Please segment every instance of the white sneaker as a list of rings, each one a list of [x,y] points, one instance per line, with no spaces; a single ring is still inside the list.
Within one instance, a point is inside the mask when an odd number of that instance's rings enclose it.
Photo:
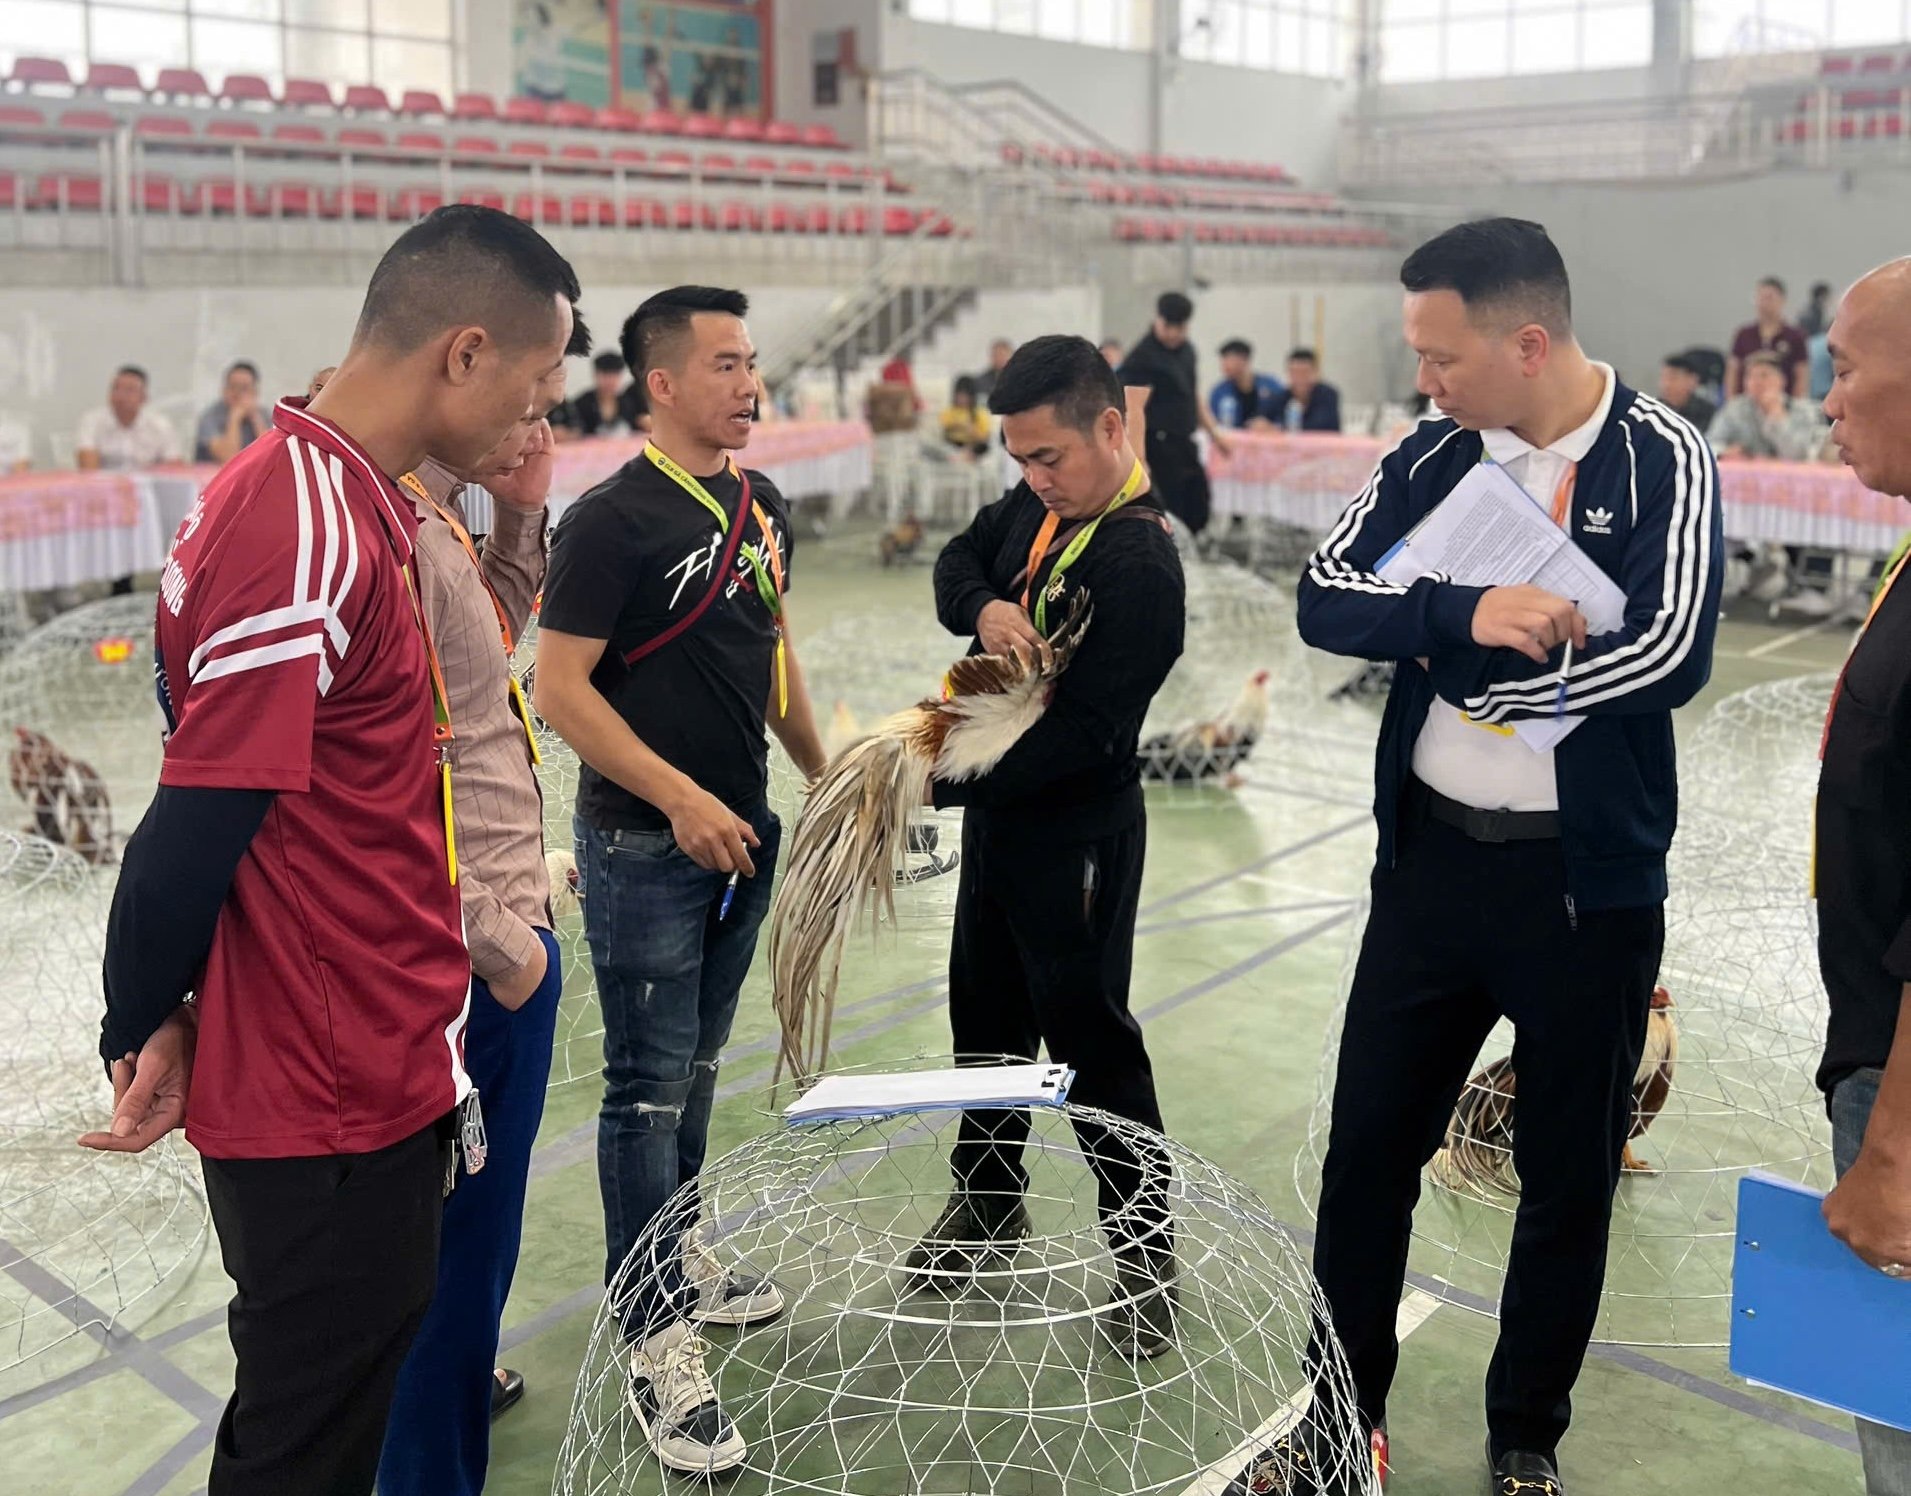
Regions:
[[[686,1277],[698,1294],[698,1302],[688,1316],[693,1323],[732,1326],[745,1326],[773,1320],[785,1310],[785,1299],[775,1285],[766,1279],[728,1271],[708,1245],[702,1223],[683,1233],[681,1250]]]
[[[748,1445],[720,1405],[704,1364],[705,1343],[682,1321],[678,1320],[632,1349],[627,1401],[659,1463],[680,1474],[707,1474],[730,1470],[744,1462]]]

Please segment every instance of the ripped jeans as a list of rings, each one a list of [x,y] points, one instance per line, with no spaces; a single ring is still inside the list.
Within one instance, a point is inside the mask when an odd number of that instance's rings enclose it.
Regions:
[[[694,1189],[677,1193],[703,1166],[720,1057],[769,906],[781,825],[766,805],[750,817],[762,844],[752,855],[757,875],[740,881],[727,918],[719,915],[728,875],[702,869],[677,847],[669,831],[604,831],[574,822],[584,918],[604,1024],[605,1092],[600,1112],[597,1157],[606,1233],[605,1281],[622,1304],[627,1335],[641,1340],[690,1310],[694,1296],[681,1267],[681,1234],[696,1223],[698,1203]],[[671,1216],[647,1239],[645,1233],[675,1195]],[[617,1277],[641,1238],[643,1261]]]

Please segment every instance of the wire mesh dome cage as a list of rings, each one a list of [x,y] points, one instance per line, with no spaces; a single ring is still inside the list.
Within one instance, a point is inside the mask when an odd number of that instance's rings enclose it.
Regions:
[[[98,1154],[74,1146],[79,1133],[105,1125],[111,1098],[97,1055],[99,973],[110,890],[106,880],[71,851],[41,839],[0,833],[0,962],[11,976],[0,1004],[0,1066],[8,1080],[0,1092],[0,1396],[25,1388],[87,1359],[106,1330],[123,1322],[196,1257],[206,1232],[206,1207],[189,1153],[170,1137],[137,1156]]]
[[[1613,1210],[1607,1279],[1595,1338],[1620,1344],[1710,1346],[1727,1341],[1737,1181],[1754,1168],[1820,1187],[1831,1184],[1828,1125],[1814,1079],[1826,1018],[1807,883],[1812,778],[1829,677],[1765,684],[1721,702],[1681,754],[1687,799],[1670,860],[1666,944],[1642,1062],[1635,1077],[1633,1135]],[[1511,1162],[1513,1026],[1502,1022],[1483,1047],[1439,1149],[1427,1164],[1411,1262],[1460,1307],[1493,1312],[1503,1277],[1520,1186]],[[1320,1089],[1295,1174],[1303,1199],[1316,1200],[1326,1147],[1341,1028],[1364,919],[1352,921],[1341,981],[1342,1004],[1330,1023]]]
[[[947,1202],[954,1112],[777,1127],[716,1162],[668,1208],[702,1214],[703,1245],[726,1270],[768,1279],[786,1302],[776,1321],[712,1334],[704,1355],[713,1390],[748,1446],[728,1488],[739,1493],[828,1493],[832,1496],[956,1496],[960,1493],[1220,1493],[1258,1457],[1257,1491],[1306,1490],[1292,1473],[1303,1466],[1327,1492],[1377,1491],[1341,1353],[1330,1337],[1311,1377],[1306,1352],[1325,1307],[1294,1246],[1251,1192],[1177,1143],[1101,1112],[1037,1107],[1027,1155],[1032,1233],[1014,1254],[991,1258],[966,1282],[923,1291],[906,1271],[907,1255]],[[1130,1302],[1097,1218],[1094,1185],[1070,1122],[1099,1123],[1167,1175],[1177,1256],[1176,1345],[1152,1361],[1126,1359],[1105,1339],[1111,1304]],[[630,1407],[631,1340],[652,1326],[625,1321],[634,1288],[656,1271],[660,1234],[641,1238],[598,1313],[554,1486],[561,1496],[681,1489],[655,1458]]]
[[[155,697],[152,640],[155,603],[149,595],[105,598],[61,614],[24,637],[16,647],[0,655],[0,728],[8,757],[8,782],[18,824],[33,834],[70,848],[90,864],[110,863],[154,794],[161,755],[163,723]]]

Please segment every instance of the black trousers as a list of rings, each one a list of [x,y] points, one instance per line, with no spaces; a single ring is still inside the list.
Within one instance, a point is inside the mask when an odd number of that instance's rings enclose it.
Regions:
[[[1152,484],[1161,495],[1165,510],[1184,521],[1195,534],[1201,533],[1208,524],[1211,512],[1211,486],[1194,437],[1149,430],[1145,442],[1145,457]]]
[[[1416,812],[1410,795],[1396,865],[1374,876],[1372,908],[1348,1002],[1322,1186],[1314,1266],[1349,1360],[1363,1415],[1380,1425],[1400,1351],[1394,1333],[1422,1167],[1437,1149],[1484,1039],[1502,1014],[1517,1026],[1512,1060],[1517,1079],[1514,1160],[1522,1186],[1500,1305],[1501,1328],[1486,1385],[1487,1422],[1493,1450],[1553,1451],[1569,1424],[1571,1394],[1596,1320],[1604,1278],[1611,1207],[1631,1115],[1630,1089],[1643,1048],[1647,1012],[1665,938],[1662,906],[1567,914],[1562,850],[1557,840],[1486,845]]]
[[[435,1124],[394,1145],[369,1154],[250,1160],[203,1159],[208,1197],[226,1271],[238,1287],[229,1308],[229,1335],[236,1355],[235,1387],[217,1432],[207,1496],[368,1496],[372,1492],[397,1376],[435,1290],[445,1167],[443,1133]]]
[[[1145,815],[1119,831],[1091,840],[1059,843],[1036,832],[993,834],[973,810],[965,819],[950,970],[950,1022],[957,1055],[1034,1057],[1045,1042],[1050,1058],[1078,1071],[1069,1099],[1162,1130],[1152,1071],[1139,1024],[1128,1009],[1134,934],[1146,840]],[[1076,1137],[1097,1179],[1100,1214],[1114,1245],[1166,1246],[1168,1159],[1159,1148],[1132,1149],[1093,1121],[1077,1120]],[[1021,1157],[1029,1129],[1028,1113],[1016,1110],[965,1112],[952,1156],[957,1189],[1004,1203],[1029,1188]]]

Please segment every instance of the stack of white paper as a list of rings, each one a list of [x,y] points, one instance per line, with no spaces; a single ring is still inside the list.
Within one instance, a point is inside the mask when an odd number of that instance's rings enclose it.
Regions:
[[[1055,1064],[1025,1064],[866,1074],[827,1076],[783,1110],[785,1120],[791,1124],[937,1110],[1039,1106],[1058,1107],[1065,1103],[1075,1072],[1067,1066]]]
[[[1383,557],[1376,571],[1385,580],[1405,586],[1434,571],[1456,584],[1483,587],[1529,584],[1574,601],[1587,620],[1589,636],[1612,632],[1623,626],[1627,595],[1571,539],[1502,467],[1483,463],[1470,470],[1439,505]],[[1518,722],[1514,732],[1534,751],[1549,751],[1581,722],[1581,717]]]

